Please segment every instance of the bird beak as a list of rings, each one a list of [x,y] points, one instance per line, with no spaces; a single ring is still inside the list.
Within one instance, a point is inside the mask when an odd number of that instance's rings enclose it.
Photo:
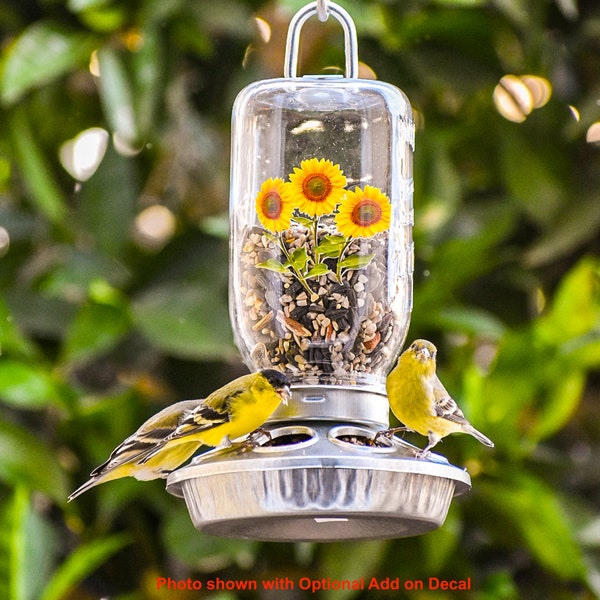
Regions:
[[[288,402],[291,398],[291,392],[290,388],[287,386],[278,391],[278,393],[281,398],[282,403],[287,406]]]
[[[424,347],[419,349],[418,353],[418,357],[421,362],[423,362],[427,361],[431,358],[431,354],[427,348]]]

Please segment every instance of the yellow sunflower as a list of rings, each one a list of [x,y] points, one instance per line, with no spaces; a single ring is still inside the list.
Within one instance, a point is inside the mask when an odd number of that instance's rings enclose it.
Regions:
[[[370,237],[389,228],[391,215],[391,206],[389,198],[377,188],[370,186],[365,186],[364,190],[357,188],[353,191],[347,191],[345,199],[338,209],[335,220],[339,232],[346,238]]]
[[[280,232],[289,228],[293,209],[293,204],[290,200],[290,193],[289,184],[278,178],[270,178],[263,183],[256,198],[256,211],[261,224],[268,230],[272,232]]]
[[[338,165],[334,165],[331,160],[313,158],[301,162],[300,168],[294,167],[294,173],[290,175],[290,183],[292,191],[292,200],[294,205],[300,212],[312,217],[332,213],[336,206],[341,201],[346,183],[346,178]]]

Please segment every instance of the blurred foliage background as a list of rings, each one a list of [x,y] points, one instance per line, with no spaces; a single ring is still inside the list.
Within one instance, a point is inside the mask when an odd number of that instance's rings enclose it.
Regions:
[[[462,436],[448,438],[440,449],[453,463],[469,467],[473,492],[454,501],[444,527],[417,539],[337,544],[271,544],[213,538],[194,531],[183,502],[165,493],[163,481],[143,483],[128,479],[104,484],[67,506],[66,497],[143,420],[174,400],[201,397],[246,370],[234,348],[227,311],[227,220],[230,118],[233,98],[250,81],[281,76],[287,24],[303,1],[219,0],[0,0],[0,597],[13,600],[110,599],[271,598],[274,594],[157,590],[156,577],[210,579],[399,577],[403,579],[472,577],[472,592],[410,592],[409,598],[592,598],[600,596],[600,5],[594,0],[341,0],[357,24],[362,73],[398,85],[412,101],[418,126],[415,161],[416,257],[414,307],[410,338],[427,337],[439,345],[441,376],[472,422],[497,442],[493,452]],[[315,73],[343,64],[342,34],[336,22],[311,20],[303,30],[301,71]],[[367,598],[367,592],[332,592],[319,598]],[[297,590],[284,595],[291,599],[313,595]],[[402,592],[379,592],[376,597],[402,597]]]

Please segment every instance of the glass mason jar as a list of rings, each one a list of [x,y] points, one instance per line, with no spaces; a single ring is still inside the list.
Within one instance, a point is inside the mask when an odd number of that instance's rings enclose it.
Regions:
[[[293,383],[304,385],[350,385],[385,390],[385,379],[401,349],[409,325],[412,300],[413,245],[412,170],[414,127],[409,100],[399,89],[387,83],[356,78],[357,65],[351,36],[346,35],[347,76],[296,76],[288,53],[285,77],[252,83],[240,92],[233,107],[230,206],[230,310],[236,343],[249,369],[276,368],[286,373]]]

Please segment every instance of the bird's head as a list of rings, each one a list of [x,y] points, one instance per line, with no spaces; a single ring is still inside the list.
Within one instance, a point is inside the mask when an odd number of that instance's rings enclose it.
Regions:
[[[437,350],[434,344],[426,340],[420,339],[416,339],[410,346],[408,350],[414,357],[417,360],[421,363],[426,364],[432,363],[435,365]]]
[[[286,405],[291,398],[291,392],[289,379],[281,372],[273,369],[268,369],[261,371],[261,373],[269,384],[273,387],[274,391],[279,395],[283,404]]]

